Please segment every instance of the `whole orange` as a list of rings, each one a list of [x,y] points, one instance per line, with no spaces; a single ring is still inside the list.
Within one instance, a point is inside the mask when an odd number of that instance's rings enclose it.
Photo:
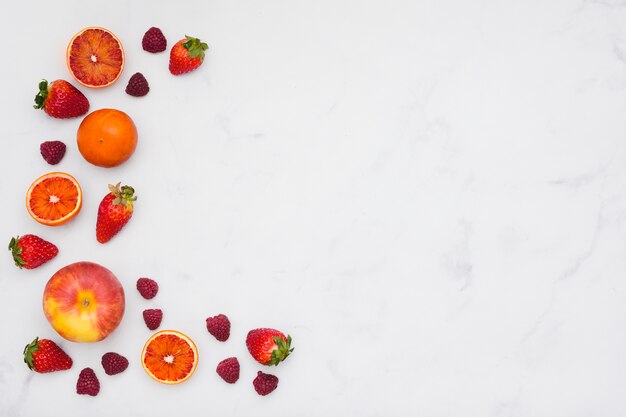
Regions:
[[[100,167],[115,167],[128,160],[135,151],[138,137],[136,127],[132,119],[124,112],[114,109],[101,109],[88,114],[80,124],[77,134],[77,142],[80,153],[89,162]]]

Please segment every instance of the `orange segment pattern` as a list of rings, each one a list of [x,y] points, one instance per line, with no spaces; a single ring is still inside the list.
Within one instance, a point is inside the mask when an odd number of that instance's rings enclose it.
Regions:
[[[108,85],[115,81],[119,77],[124,65],[124,54],[120,43],[111,33],[105,30],[97,28],[90,28],[75,37],[71,43],[68,50],[68,65],[75,78],[84,85],[92,87],[100,87]]]
[[[144,367],[152,377],[160,382],[171,384],[182,382],[191,376],[197,364],[197,352],[195,347],[190,342],[176,334],[172,334],[168,332],[164,332],[164,334],[157,334],[149,341],[144,349],[143,358],[142,357]]]
[[[45,179],[35,186],[31,193],[31,197],[29,202],[31,211],[40,218],[53,221],[58,220],[64,217],[75,209],[78,203],[78,191],[74,183],[70,179],[59,177],[55,177]]]
[[[33,182],[29,188],[26,195],[26,207],[31,217],[39,223],[50,226],[58,226],[63,224],[70,220],[78,214],[82,206],[82,192],[80,186],[74,177],[66,173],[60,172],[51,172],[42,176]]]

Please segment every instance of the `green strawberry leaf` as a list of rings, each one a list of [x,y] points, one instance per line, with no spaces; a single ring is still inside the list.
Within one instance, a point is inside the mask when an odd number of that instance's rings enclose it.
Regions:
[[[277,366],[281,362],[295,349],[291,347],[291,336],[288,335],[286,341],[278,336],[274,336],[273,339],[277,345],[277,347],[272,353],[270,361],[266,364],[272,366]]]
[[[11,239],[8,249],[12,252],[12,256],[14,260],[16,266],[22,269],[26,263],[21,256],[24,249],[18,244],[20,237],[18,236]]]
[[[39,350],[40,348],[38,344],[38,337],[36,337],[30,344],[26,345],[26,346],[23,353],[24,353],[24,362],[28,365],[29,369],[34,370],[35,366],[34,367],[34,362],[33,353]]]
[[[199,58],[203,60],[205,55],[204,51],[209,49],[208,45],[197,38],[192,37],[185,35],[187,41],[181,45],[190,52],[189,53],[188,58]]]
[[[120,187],[120,183],[118,183],[114,186],[109,183],[109,189],[111,194],[116,197],[113,201],[113,204],[121,204],[125,207],[128,206],[132,209],[132,202],[137,200],[137,197],[133,195],[135,191],[133,187],[125,185]]]
[[[137,197],[133,195],[135,191],[133,187],[125,185],[121,187],[121,194],[120,194],[124,204],[125,206],[127,202],[137,201]]]
[[[37,95],[35,97],[35,105],[33,106],[35,109],[39,109],[43,108],[46,98],[47,100],[48,94],[48,84],[47,80],[44,79],[39,83],[38,88],[39,86],[39,91]]]

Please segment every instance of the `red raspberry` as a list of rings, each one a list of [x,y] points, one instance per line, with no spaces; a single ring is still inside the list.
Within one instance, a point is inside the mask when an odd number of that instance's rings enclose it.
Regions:
[[[159,289],[157,282],[149,278],[139,278],[136,283],[136,287],[140,294],[146,299],[151,299],[155,297]]]
[[[130,362],[123,356],[113,352],[109,352],[102,355],[101,363],[107,375],[113,375],[118,374],[126,370]]]
[[[144,50],[153,53],[162,52],[166,50],[167,46],[167,42],[165,37],[160,29],[155,27],[151,27],[144,35],[142,42],[142,46]]]
[[[255,390],[259,395],[264,396],[270,393],[276,389],[279,381],[275,375],[270,374],[266,374],[260,371],[258,371],[257,377],[253,381],[253,383]]]
[[[225,341],[229,338],[230,332],[230,322],[227,316],[220,314],[213,317],[206,318],[206,324],[208,332],[212,335],[219,341]]]
[[[150,330],[155,330],[160,326],[162,319],[163,315],[162,310],[158,309],[148,309],[143,311],[143,317],[145,322],[147,326]]]
[[[76,386],[76,392],[79,394],[84,394],[92,396],[96,396],[99,392],[100,388],[100,384],[93,369],[89,368],[84,368],[80,373]]]
[[[240,372],[240,365],[236,357],[231,357],[221,361],[217,366],[216,371],[219,376],[226,382],[232,384],[236,382],[239,378]]]
[[[147,95],[150,89],[147,81],[142,73],[138,72],[132,75],[125,90],[126,93],[132,96],[137,97],[141,97]]]
[[[41,143],[40,148],[41,154],[45,161],[51,165],[55,165],[59,163],[65,154],[66,150],[66,146],[63,142],[59,141],[48,141]]]

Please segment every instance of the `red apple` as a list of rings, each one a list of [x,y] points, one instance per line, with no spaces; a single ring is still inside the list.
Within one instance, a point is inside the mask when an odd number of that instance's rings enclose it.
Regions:
[[[122,319],[125,309],[125,299],[123,287],[119,281],[111,271],[104,267],[92,262],[78,262],[63,267],[52,276],[45,287],[43,298],[43,307],[46,317],[54,329],[65,339],[76,342],[96,342],[105,338],[116,329]]]

